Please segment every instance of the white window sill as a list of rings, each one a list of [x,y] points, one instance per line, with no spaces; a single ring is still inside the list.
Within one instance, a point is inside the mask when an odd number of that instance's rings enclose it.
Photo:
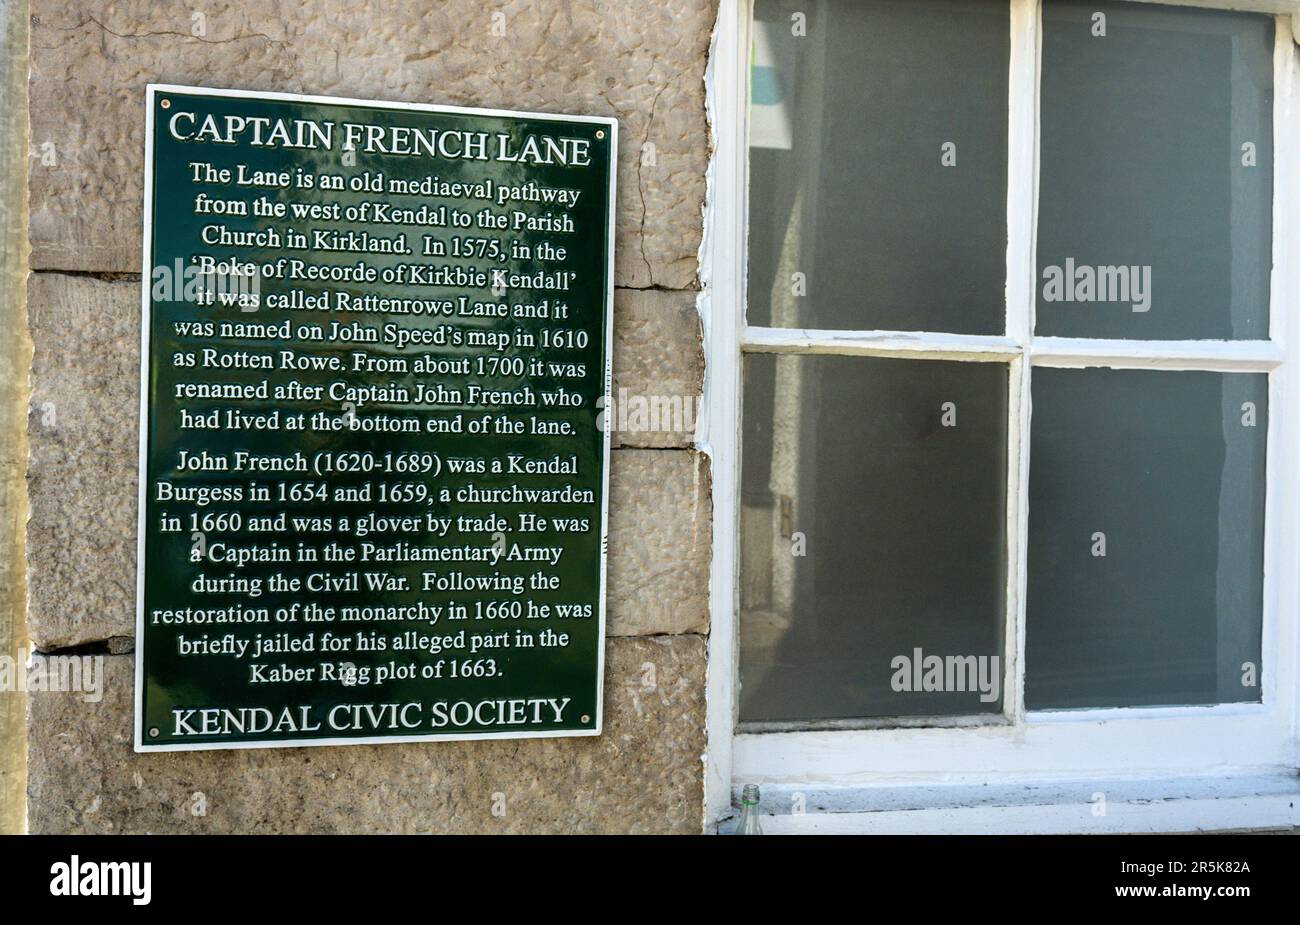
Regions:
[[[761,824],[764,834],[1090,834],[1157,833],[1287,829],[1300,825],[1300,779],[1295,770],[1280,769],[1267,772],[1253,771],[1214,777],[1159,777],[1020,781],[988,783],[885,784],[837,788],[824,785],[762,785]],[[735,826],[735,816],[717,825],[718,834],[729,834]]]

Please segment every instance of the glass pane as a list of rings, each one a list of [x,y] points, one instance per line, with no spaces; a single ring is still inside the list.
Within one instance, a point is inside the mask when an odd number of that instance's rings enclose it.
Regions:
[[[1005,491],[1008,370],[1001,364],[823,356],[749,355],[744,362],[744,437],[741,526],[740,713],[742,721],[786,721],[1000,712],[1005,588]]]
[[[1029,578],[1026,625],[1026,706],[1031,709],[1197,704],[1259,700],[1267,395],[1267,374],[1034,368],[1029,493]]]
[[[758,326],[1002,334],[1005,328],[1009,15],[1007,0],[825,0],[816,4],[756,0],[751,81],[749,208],[749,323]]]
[[[1265,15],[1206,11],[1128,2],[1047,0],[1043,8],[1037,334],[1060,336],[1143,339],[1267,339],[1271,260],[1273,19]]]

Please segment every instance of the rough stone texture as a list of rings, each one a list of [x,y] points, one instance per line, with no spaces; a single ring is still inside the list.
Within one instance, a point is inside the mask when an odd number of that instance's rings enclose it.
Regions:
[[[699,318],[693,293],[650,290],[617,290],[615,301],[612,408],[606,419],[615,427],[612,437],[613,446],[666,447],[688,447],[693,444],[695,423],[703,378],[703,357]],[[656,413],[649,420],[650,429],[638,424],[638,414],[651,407]]]
[[[27,455],[26,424],[31,346],[27,331],[24,295],[27,261],[26,231],[27,13],[25,2],[18,0],[0,5],[0,331],[4,332],[0,345],[0,653],[13,654],[25,644],[26,583],[24,553],[27,506],[25,480]],[[9,690],[0,693],[0,836],[23,832],[25,816],[25,721],[22,695]]]
[[[31,412],[29,416],[31,517],[28,527],[29,631],[37,647],[51,649],[134,635],[139,379],[139,282],[35,272],[28,281],[29,316],[35,350]],[[612,454],[607,628],[614,636],[705,631],[710,533],[707,469],[694,451],[620,450]],[[632,388],[652,391],[688,388],[690,361],[681,357],[699,346],[684,307],[692,302],[689,294],[621,293],[617,327],[628,321],[626,336],[617,334]],[[656,342],[656,337],[672,337],[677,347]]]
[[[699,833],[702,828],[702,756],[704,749],[705,642],[701,636],[610,639],[607,650],[604,732],[597,738],[582,738],[420,743],[403,745],[135,754],[132,749],[132,657],[105,657],[105,696],[92,705],[71,694],[35,694],[29,699],[29,826],[32,833]],[[504,795],[504,816],[493,815],[497,794]]]
[[[31,403],[28,424],[30,452],[28,474],[30,514],[27,530],[29,633],[37,647],[60,647],[134,633],[139,376],[139,283],[109,283],[86,277],[34,273],[28,280],[28,316],[34,348]]]
[[[616,635],[707,632],[709,624],[708,587],[711,558],[711,485],[707,458],[695,451],[621,450],[611,455],[609,551],[607,565],[607,634]]]
[[[143,87],[150,82],[319,94],[347,97],[615,116],[620,120],[616,281],[621,287],[683,289],[695,284],[708,147],[703,78],[716,3],[709,0],[523,0],[487,5],[475,0],[405,3],[372,0],[238,0],[195,5],[177,0],[90,0],[72,5],[60,0],[33,0],[31,39],[31,264],[34,268],[139,272],[143,158]]]
[[[35,348],[30,431],[29,631],[41,649],[105,642],[108,681],[104,702],[89,705],[73,695],[37,694],[28,703],[28,815],[34,832],[701,832],[702,774],[710,524],[709,467],[691,447],[691,427],[615,431],[611,470],[605,726],[601,737],[135,755],[131,742],[134,610],[138,404],[139,282],[111,277],[140,271],[144,85],[152,82],[611,116],[620,122],[614,358],[615,394],[691,401],[700,393],[703,363],[694,300],[708,149],[703,80],[715,0],[511,0],[485,5],[475,0],[219,0],[199,6],[168,0],[31,0],[30,266],[42,271],[85,271],[95,277],[38,271],[29,281],[29,314]]]

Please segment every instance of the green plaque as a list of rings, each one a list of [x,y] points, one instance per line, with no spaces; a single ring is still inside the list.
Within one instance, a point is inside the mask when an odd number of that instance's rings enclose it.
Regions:
[[[135,737],[138,751],[396,742],[420,740],[597,735],[601,730],[609,439],[601,413],[609,402],[616,121],[607,119],[154,85],[147,92]]]

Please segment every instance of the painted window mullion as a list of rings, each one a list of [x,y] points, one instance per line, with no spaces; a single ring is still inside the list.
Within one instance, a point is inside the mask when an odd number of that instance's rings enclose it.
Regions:
[[[1023,346],[1022,356],[1012,366],[1010,381],[1007,514],[1008,557],[1007,562],[1007,617],[1004,646],[1007,658],[1004,686],[1006,715],[1015,723],[1024,721],[1024,662],[1028,535],[1027,482],[1029,474],[1029,451],[1032,367],[1027,352],[1033,337],[1036,275],[1035,248],[1038,160],[1039,88],[1041,45],[1041,0],[1011,0],[1011,32],[1009,72],[1008,172],[1007,336]]]

